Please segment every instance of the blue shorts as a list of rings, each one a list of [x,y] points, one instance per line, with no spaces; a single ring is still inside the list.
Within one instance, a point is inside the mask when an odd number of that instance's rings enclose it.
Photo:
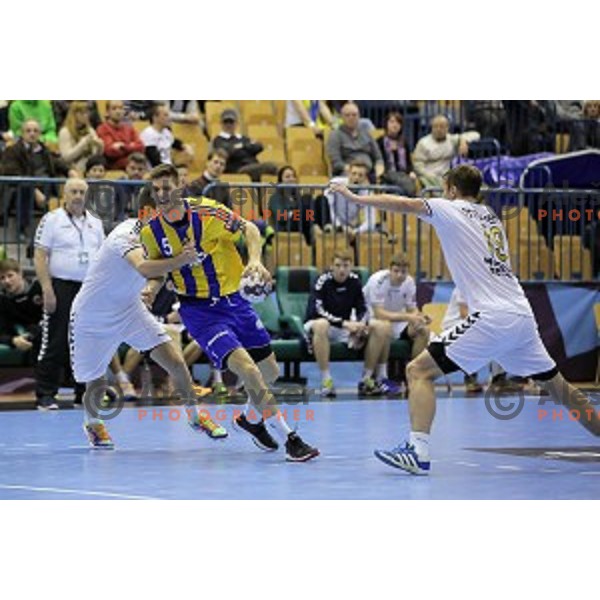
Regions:
[[[249,351],[261,349],[261,359],[271,354],[270,343],[271,339],[260,318],[249,303],[237,293],[222,297],[217,300],[180,297],[180,307],[179,311],[182,321],[192,338],[196,340],[213,364],[220,369],[225,368],[228,355],[237,348],[242,347]]]

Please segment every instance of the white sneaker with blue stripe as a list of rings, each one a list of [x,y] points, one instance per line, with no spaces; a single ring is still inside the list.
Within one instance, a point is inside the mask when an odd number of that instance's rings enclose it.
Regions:
[[[429,474],[430,468],[430,460],[421,460],[415,450],[414,446],[407,442],[404,445],[398,446],[390,450],[375,450],[374,453],[377,458],[388,465],[408,472],[417,475],[425,475]]]

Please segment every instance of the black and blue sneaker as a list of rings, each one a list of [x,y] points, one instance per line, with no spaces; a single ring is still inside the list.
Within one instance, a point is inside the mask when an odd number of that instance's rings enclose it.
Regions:
[[[415,475],[427,475],[430,471],[430,461],[420,459],[416,451],[414,446],[407,442],[404,445],[398,446],[390,450],[375,450],[374,453],[376,457],[389,466],[403,470]]]

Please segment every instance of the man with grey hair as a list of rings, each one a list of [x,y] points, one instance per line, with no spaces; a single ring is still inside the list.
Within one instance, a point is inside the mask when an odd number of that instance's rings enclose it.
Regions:
[[[81,286],[91,260],[95,257],[105,237],[101,220],[85,209],[85,199],[88,186],[84,179],[70,178],[64,186],[64,205],[46,214],[40,222],[35,235],[34,265],[37,277],[42,287],[43,299],[42,341],[35,372],[37,405],[40,410],[58,409],[55,399],[63,374],[70,374],[68,335],[69,317],[72,303]],[[81,396],[84,390],[76,385],[76,395]]]
[[[331,162],[334,175],[347,174],[351,163],[356,160],[366,164],[370,174],[378,178],[383,174],[385,167],[382,155],[378,146],[367,126],[361,124],[359,108],[354,102],[348,101],[342,106],[341,113],[343,122],[339,129],[331,132],[327,142],[327,153]]]
[[[413,156],[413,164],[414,170],[424,187],[442,187],[444,174],[450,169],[452,160],[457,156],[467,156],[469,143],[480,139],[480,134],[475,131],[468,131],[461,134],[449,134],[449,119],[443,115],[437,115],[431,119],[431,133],[420,139],[415,148]]]

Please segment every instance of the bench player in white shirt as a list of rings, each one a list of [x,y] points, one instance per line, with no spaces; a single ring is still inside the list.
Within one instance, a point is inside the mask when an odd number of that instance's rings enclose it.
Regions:
[[[408,341],[411,346],[411,358],[418,356],[425,348],[429,341],[430,333],[428,327],[430,321],[429,317],[417,311],[415,280],[408,274],[410,264],[406,256],[400,254],[392,257],[388,269],[381,270],[371,275],[363,290],[368,308],[370,319],[377,319],[387,324],[387,333],[390,340],[401,339]],[[378,362],[377,382],[381,390],[388,395],[397,395],[400,390],[399,386],[388,378],[387,369],[390,344]]]
[[[153,316],[144,302],[151,305],[153,298],[145,287],[148,279],[160,278],[173,270],[197,260],[197,254],[192,242],[185,245],[182,253],[174,258],[147,260],[140,239],[140,231],[147,218],[142,220],[129,219],[118,225],[105,240],[96,258],[91,264],[82,286],[73,303],[71,311],[70,334],[72,365],[76,381],[87,384],[84,399],[84,429],[92,447],[113,449],[114,445],[106,426],[100,417],[100,403],[107,386],[105,371],[112,357],[123,342],[142,352],[150,352],[150,357],[169,373],[177,391],[185,401],[189,424],[195,431],[203,431],[216,440],[227,436],[225,429],[215,424],[205,413],[198,410],[191,377],[180,350],[162,325]],[[149,214],[157,207],[148,187],[140,193],[139,207],[140,215]]]
[[[482,181],[480,170],[470,165],[459,165],[448,173],[445,183],[445,198],[416,199],[384,194],[365,197],[354,195],[345,185],[332,185],[333,189],[358,203],[384,210],[416,214],[435,228],[448,266],[454,282],[463,293],[470,311],[470,315],[454,328],[444,333],[408,365],[407,372],[410,387],[409,402],[411,427],[410,438],[406,443],[388,451],[378,450],[374,454],[386,464],[416,474],[428,474],[430,469],[429,438],[436,407],[434,387],[434,380],[443,374],[460,370],[472,374],[494,359],[508,372],[531,378],[548,391],[554,400],[579,413],[580,423],[594,435],[600,435],[600,418],[587,397],[563,378],[542,342],[531,307],[517,279],[511,269],[507,240],[501,221],[488,207],[476,203]]]

